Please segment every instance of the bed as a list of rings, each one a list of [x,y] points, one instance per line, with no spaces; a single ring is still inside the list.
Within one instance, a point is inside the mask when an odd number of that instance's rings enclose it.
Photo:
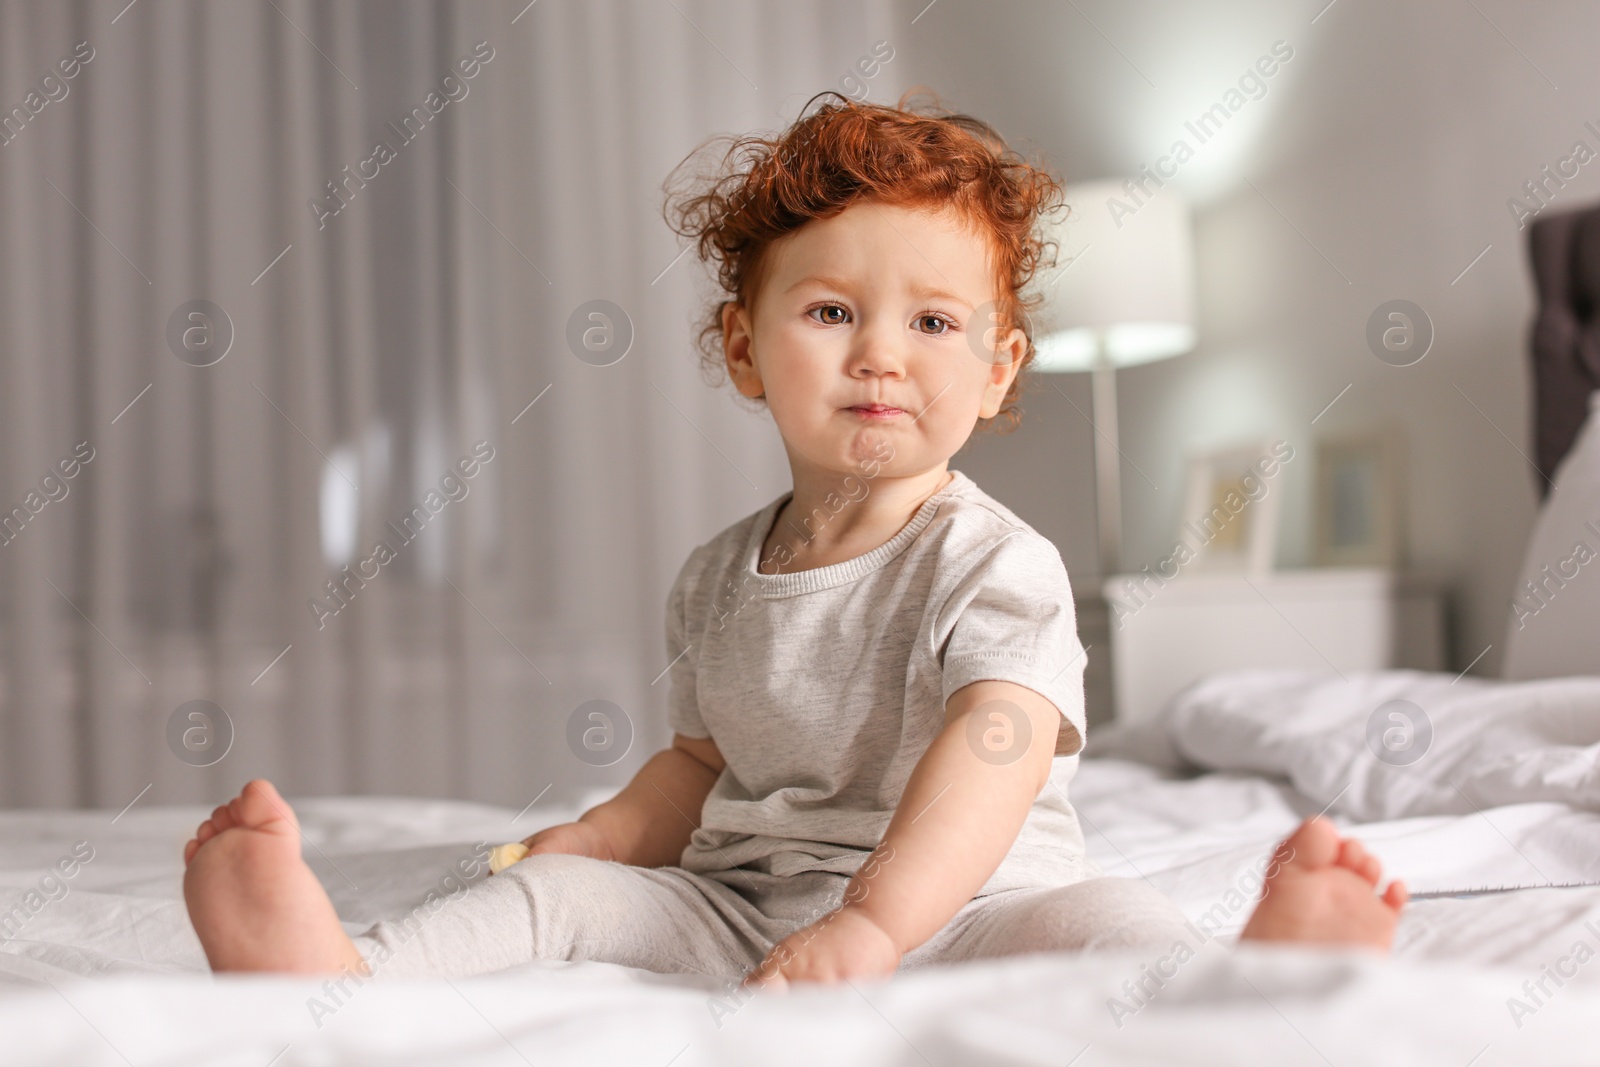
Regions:
[[[1150,723],[1096,732],[1074,778],[1063,760],[1051,787],[1070,791],[1094,859],[1107,874],[1147,878],[1185,910],[1198,947],[1191,958],[1173,953],[1044,954],[903,973],[890,980],[744,998],[713,977],[653,974],[605,964],[546,962],[468,980],[389,984],[210,975],[181,900],[181,847],[207,809],[134,804],[121,811],[0,812],[0,918],[0,1060],[7,1064],[234,1064],[257,1067],[327,1064],[965,1064],[1438,1064],[1444,1067],[1600,1063],[1600,640],[1600,578],[1586,595],[1567,590],[1539,611],[1539,626],[1512,629],[1507,682],[1400,671],[1343,677],[1252,671],[1213,677],[1184,692]],[[1600,513],[1600,369],[1592,340],[1600,307],[1600,212],[1540,219],[1531,230],[1542,305],[1533,336],[1540,474],[1553,490],[1531,540],[1523,579],[1534,581],[1580,519]],[[592,795],[573,807],[541,805],[526,811],[408,798],[297,798],[309,859],[352,933],[421,902],[477,844],[515,840],[603,799]],[[1235,945],[1273,845],[1306,816],[1321,811],[1358,836],[1419,896],[1405,909],[1392,958],[1351,951]]]
[[[335,987],[321,981],[210,975],[180,899],[180,846],[205,811],[185,807],[0,814],[3,899],[41,890],[41,872],[78,860],[0,949],[0,1059],[7,1063],[240,1065],[610,1063],[1079,1064],[1136,1063],[1427,1064],[1592,1063],[1600,979],[1600,885],[1461,895],[1478,887],[1600,882],[1600,778],[1594,767],[1600,733],[1600,678],[1504,683],[1396,671],[1341,680],[1257,671],[1211,679],[1183,695],[1160,721],[1135,732],[1110,731],[1070,784],[1095,861],[1108,873],[1147,877],[1182,906],[1206,943],[1180,966],[1153,953],[1042,955],[904,973],[893,980],[740,999],[712,977],[658,975],[599,963],[543,963],[464,981]],[[477,841],[508,841],[576,811],[546,804],[524,812],[458,802],[378,798],[295,799],[305,825],[306,853],[352,931],[416,904]],[[1322,809],[1371,845],[1391,871],[1428,896],[1406,909],[1392,961],[1358,952],[1234,947],[1271,846],[1305,816]],[[1404,766],[1378,757],[1364,739],[1370,709],[1396,699],[1428,708],[1431,739],[1423,757]]]

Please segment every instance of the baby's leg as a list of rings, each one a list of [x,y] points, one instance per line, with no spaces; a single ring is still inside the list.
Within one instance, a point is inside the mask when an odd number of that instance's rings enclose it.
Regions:
[[[1164,895],[1141,879],[1102,877],[1054,888],[1014,890],[972,900],[942,931],[903,958],[902,970],[933,963],[949,963],[1038,952],[1112,950],[1136,947],[1169,948],[1176,940],[1195,941],[1195,935],[1176,906]]]
[[[757,949],[744,943],[722,913],[733,891],[676,868],[642,868],[573,855],[545,854],[526,858],[430,909],[422,906],[397,919],[378,922],[353,941],[379,977],[410,978],[463,977],[543,960],[608,962],[662,973],[691,973],[725,976],[743,974]]]
[[[1058,888],[1010,891],[974,900],[926,944],[906,955],[902,967],[1038,952],[1151,947],[1169,949],[1179,941],[1195,951],[1210,939],[1199,932],[1165,896],[1141,879],[1097,878]],[[1378,895],[1381,871],[1377,862],[1356,841],[1343,839],[1326,819],[1309,820],[1279,846],[1263,886],[1262,896],[1240,939],[1389,949],[1407,893],[1397,882]]]
[[[645,869],[573,856],[547,855],[527,859],[453,897],[439,898],[392,922],[380,922],[354,940],[347,936],[323,887],[301,858],[299,828],[293,811],[269,783],[257,779],[203,824],[186,847],[185,895],[192,921],[214,970],[427,977],[457,977],[505,968],[537,959],[596,959],[654,970],[741,975],[760,954],[723,917],[729,907],[746,907],[728,887],[673,868]]]

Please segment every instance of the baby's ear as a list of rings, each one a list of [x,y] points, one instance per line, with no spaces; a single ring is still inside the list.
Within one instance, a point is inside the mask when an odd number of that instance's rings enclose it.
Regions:
[[[1027,351],[1027,337],[1020,328],[1012,328],[1004,341],[997,346],[987,360],[990,364],[987,383],[985,387],[979,413],[980,418],[992,418],[1001,410],[1007,395],[1020,370],[1022,361]]]
[[[753,324],[748,310],[732,300],[723,305],[722,321],[725,365],[731,381],[742,396],[757,398],[764,396],[764,386],[754,357],[752,343]]]

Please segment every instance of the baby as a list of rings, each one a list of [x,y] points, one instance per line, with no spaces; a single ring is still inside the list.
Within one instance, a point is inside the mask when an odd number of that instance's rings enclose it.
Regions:
[[[1183,914],[1145,881],[1100,876],[1064,792],[1085,739],[1083,665],[1068,577],[1055,547],[948,463],[979,426],[1015,423],[1019,376],[1034,354],[1023,292],[1044,257],[1036,223],[1062,201],[1059,182],[1012,151],[982,122],[929,108],[861,104],[828,100],[774,140],[737,139],[713,168],[669,195],[669,220],[715,266],[725,299],[711,308],[699,332],[703,357],[744,397],[769,409],[790,461],[794,489],[690,553],[666,605],[672,746],[654,754],[615,798],[528,838],[529,857],[474,885],[413,931],[382,921],[352,940],[302,856],[296,816],[268,782],[253,781],[201,825],[185,850],[188,912],[214,970],[459,977],[543,959],[607,961],[651,970],[743,978],[753,986],[879,978],[908,967],[1032,952],[1170,945],[1186,931]],[[1281,846],[1244,938],[1388,948],[1406,892],[1397,882],[1378,895],[1379,865],[1359,846],[1313,818]]]

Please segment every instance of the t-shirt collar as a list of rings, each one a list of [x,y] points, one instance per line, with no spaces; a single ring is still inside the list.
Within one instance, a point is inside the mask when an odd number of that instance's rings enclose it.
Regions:
[[[793,496],[792,490],[776,499],[754,517],[749,537],[742,556],[741,575],[745,586],[768,598],[788,596],[821,590],[848,583],[884,566],[902,553],[932,520],[941,505],[950,498],[963,492],[973,483],[960,471],[952,470],[950,480],[921,505],[904,527],[885,543],[857,557],[826,566],[788,573],[767,574],[757,570],[760,553],[778,512]]]

